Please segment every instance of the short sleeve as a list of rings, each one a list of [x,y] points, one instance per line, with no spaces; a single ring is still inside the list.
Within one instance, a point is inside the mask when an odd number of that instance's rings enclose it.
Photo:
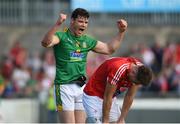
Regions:
[[[91,50],[96,46],[97,42],[97,40],[91,37],[87,36],[86,37],[87,41],[88,49]]]
[[[63,33],[64,32],[56,32],[55,35],[61,40]]]

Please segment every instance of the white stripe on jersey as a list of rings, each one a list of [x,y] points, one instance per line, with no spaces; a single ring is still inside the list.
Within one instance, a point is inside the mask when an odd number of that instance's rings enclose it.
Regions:
[[[140,66],[143,65],[141,62],[136,62],[136,64]]]
[[[122,74],[123,74],[126,69],[127,71],[128,66],[125,67],[127,68],[124,68],[118,76],[116,82],[114,83],[118,83],[119,79],[120,79]]]
[[[113,78],[111,82],[111,84],[116,84],[120,77],[127,68],[128,67],[130,63],[126,63],[126,64],[121,65],[116,72],[116,73]]]
[[[119,81],[120,78],[121,78],[121,75],[124,73],[124,71],[127,69],[130,63],[127,63],[126,66],[123,67],[121,70],[121,71],[119,71],[117,77],[115,77],[116,80],[111,83],[116,84],[118,80]],[[136,62],[137,65],[139,66],[142,66],[143,65],[141,62]],[[128,64],[128,65],[127,65]],[[115,81],[116,81],[116,82]]]

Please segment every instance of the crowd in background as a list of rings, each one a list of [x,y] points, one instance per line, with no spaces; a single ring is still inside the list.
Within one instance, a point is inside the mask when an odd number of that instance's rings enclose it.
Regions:
[[[7,53],[1,56],[0,61],[0,93],[1,97],[5,99],[22,98],[35,98],[39,100],[40,104],[40,122],[57,122],[57,117],[55,109],[55,101],[53,95],[53,82],[55,75],[55,61],[52,48],[44,50],[43,52],[38,51],[29,51],[25,48],[24,48],[20,42],[16,41],[12,46]],[[126,54],[120,55],[118,56],[130,56],[139,58],[143,63],[151,68],[154,74],[153,80],[151,85],[147,88],[143,87],[138,91],[137,97],[141,98],[144,97],[169,97],[180,97],[180,43],[169,42],[166,46],[162,46],[159,42],[155,42],[152,46],[150,46],[144,43],[134,44],[128,49]],[[91,52],[88,54],[87,65],[87,77],[90,77],[97,67],[104,61],[110,57],[106,55],[101,55]]]
[[[52,49],[46,50],[44,52],[34,51],[28,52],[26,48],[21,45],[19,41],[14,42],[14,43],[9,51],[6,55],[1,56],[0,63],[0,91],[2,98],[32,98],[37,97],[42,103],[46,102],[49,95],[49,90],[52,86],[55,75],[55,62]],[[129,48],[128,53],[120,56],[129,56],[138,57],[141,61],[152,69],[154,74],[153,80],[151,85],[147,88],[142,87],[139,93],[140,95],[145,93],[156,93],[163,95],[167,95],[173,93],[175,97],[180,95],[180,43],[168,42],[167,45],[163,46],[156,41],[151,47],[146,44],[134,44]],[[100,55],[93,53],[91,53],[88,58],[87,63],[88,61],[87,68],[87,77],[91,76],[93,72],[104,60],[109,58],[108,56]]]
[[[130,50],[128,54],[130,56],[132,56],[140,58],[143,63],[151,68],[154,74],[153,81],[152,79],[152,84],[147,88],[142,88],[141,92],[149,92],[154,93],[154,96],[159,96],[157,95],[164,96],[166,96],[172,94],[178,96],[180,95],[180,43],[178,42],[167,42],[165,46],[163,46],[159,43],[161,42],[153,42],[155,43],[151,46],[146,45],[148,44],[142,43],[133,45]]]

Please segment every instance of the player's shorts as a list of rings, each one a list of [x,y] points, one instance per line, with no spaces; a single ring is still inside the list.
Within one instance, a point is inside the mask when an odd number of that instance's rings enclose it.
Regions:
[[[84,110],[83,103],[82,105],[82,100],[83,88],[85,87],[80,87],[76,84],[64,84],[62,85],[55,85],[55,94],[56,106],[56,110],[59,111],[65,110],[66,111],[83,110]]]
[[[92,120],[91,118],[95,119],[96,120],[101,121],[102,119],[102,108],[103,100],[100,98],[96,96],[90,96],[84,93],[83,94],[83,99],[82,97],[84,107],[87,115],[87,119]],[[109,121],[112,122],[116,122],[120,116],[121,112],[120,110],[120,106],[121,105],[117,104],[117,99],[115,98],[113,98],[112,102],[112,106],[110,112]]]

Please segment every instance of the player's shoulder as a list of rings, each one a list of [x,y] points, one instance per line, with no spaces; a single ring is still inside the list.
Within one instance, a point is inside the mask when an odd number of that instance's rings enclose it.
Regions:
[[[93,38],[93,36],[89,34],[84,34],[84,37]]]
[[[124,57],[112,57],[106,60],[109,61],[112,63],[117,63],[115,62],[119,63],[123,63],[126,62],[126,58]]]
[[[66,33],[67,32],[61,31],[57,31],[55,34],[60,36]]]
[[[137,65],[143,65],[142,61],[138,58],[136,57],[128,57],[127,60],[128,61],[131,63],[133,63]]]
[[[112,66],[113,68],[117,68],[115,67],[119,68],[119,66],[121,66],[123,64],[127,63],[125,58],[121,57],[112,57],[106,60],[107,61],[107,65]]]
[[[117,67],[118,67],[122,65],[124,66],[128,66],[129,64],[133,63],[137,65],[143,65],[143,64],[140,60],[140,59],[132,57],[111,57],[113,58],[109,58],[109,59],[105,61],[109,61],[106,63],[112,66]]]
[[[55,33],[62,34],[68,33],[68,30],[70,30],[66,27],[65,27],[61,30],[59,30]]]
[[[95,39],[92,35],[86,34],[84,34],[83,37],[84,39],[95,40]]]

